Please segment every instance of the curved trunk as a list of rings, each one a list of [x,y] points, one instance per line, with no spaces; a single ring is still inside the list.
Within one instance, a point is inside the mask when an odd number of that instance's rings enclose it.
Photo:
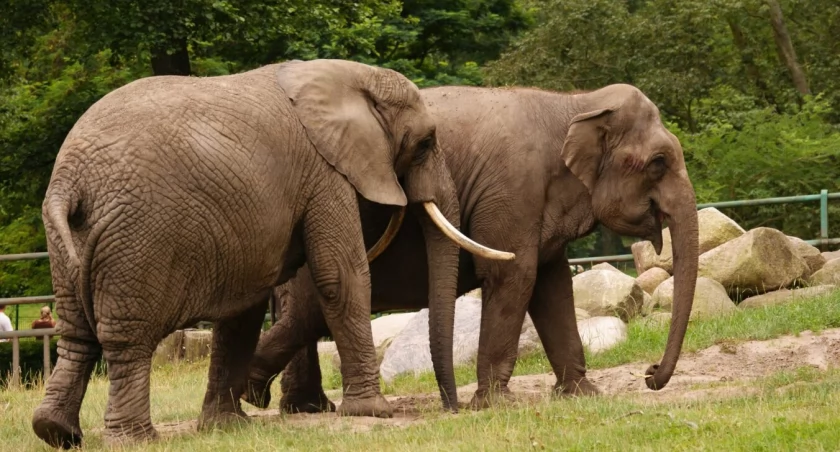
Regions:
[[[689,182],[689,188],[678,191],[683,195],[671,199],[673,206],[661,205],[662,210],[667,214],[672,240],[674,271],[674,293],[671,325],[664,355],[660,364],[652,366],[646,371],[646,385],[651,389],[657,390],[662,388],[669,382],[679,358],[693,303],[698,267],[698,225],[695,198]]]
[[[457,296],[458,262],[460,250],[458,245],[447,237],[430,218],[420,202],[434,201],[448,221],[456,227],[460,227],[460,210],[453,182],[440,152],[437,148],[418,169],[409,173],[406,180],[407,194],[415,214],[420,221],[424,234],[427,256],[429,300],[429,327],[430,349],[435,374],[439,387],[444,408],[456,412],[458,408],[453,359],[453,346],[455,303]]]

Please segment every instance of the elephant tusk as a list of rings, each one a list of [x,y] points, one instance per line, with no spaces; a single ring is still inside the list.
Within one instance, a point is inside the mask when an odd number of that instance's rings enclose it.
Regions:
[[[429,215],[434,223],[439,227],[444,234],[465,250],[475,255],[489,259],[500,260],[514,260],[516,254],[497,250],[487,247],[476,242],[467,237],[447,221],[434,202],[424,202],[423,204],[426,211]]]
[[[384,252],[396,236],[402,224],[404,217],[406,208],[405,206],[401,206],[393,213],[386,229],[382,236],[377,242],[367,253],[368,262],[371,262]]]

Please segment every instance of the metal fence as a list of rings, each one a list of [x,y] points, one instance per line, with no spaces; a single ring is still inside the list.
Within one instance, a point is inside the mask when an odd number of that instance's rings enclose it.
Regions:
[[[826,190],[822,190],[819,194],[746,200],[728,201],[698,204],[696,208],[701,209],[709,207],[723,208],[734,207],[811,202],[820,201],[820,236],[816,239],[806,240],[807,243],[815,246],[840,244],[840,238],[828,238],[828,201],[840,199],[840,192],[830,193]],[[45,336],[44,347],[44,374],[45,378],[49,375],[50,365],[50,345],[47,336],[56,335],[55,329],[32,329],[9,332],[0,332],[0,339],[9,338],[13,341],[13,369],[12,383],[16,384],[20,381],[19,356],[19,338]],[[0,305],[4,306],[13,305],[38,304],[42,303],[51,305],[55,300],[53,295],[6,298],[0,298]],[[624,262],[633,260],[632,254],[578,258],[569,260],[570,265],[592,264],[604,262]],[[48,258],[48,253],[44,252],[19,254],[0,255],[0,262],[4,262]],[[274,324],[275,315],[273,303],[270,303],[271,310],[266,316],[266,320]]]

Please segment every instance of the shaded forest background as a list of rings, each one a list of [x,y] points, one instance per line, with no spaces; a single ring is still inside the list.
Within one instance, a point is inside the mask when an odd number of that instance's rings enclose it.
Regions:
[[[216,75],[233,73],[288,59],[343,58],[395,69],[422,87],[438,85],[523,85],[555,90],[592,89],[618,82],[636,84],[660,107],[669,128],[681,139],[699,202],[818,193],[823,188],[838,192],[840,167],[840,4],[835,0],[352,0],[338,0],[6,0],[0,10],[0,254],[46,251],[40,206],[58,148],[78,117],[104,94],[137,78],[163,74]],[[818,203],[733,209],[725,211],[746,228],[770,226],[809,240],[819,232]],[[0,297],[51,294],[47,260],[0,264]],[[602,230],[571,245],[571,257],[626,253],[631,240]],[[832,237],[840,236],[840,207],[835,202],[830,211]]]

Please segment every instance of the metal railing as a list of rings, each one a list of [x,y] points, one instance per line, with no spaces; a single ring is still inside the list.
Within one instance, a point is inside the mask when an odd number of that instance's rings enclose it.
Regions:
[[[820,238],[805,241],[812,245],[829,245],[840,244],[840,238],[828,238],[828,201],[840,199],[840,192],[830,193],[824,189],[819,194],[746,200],[727,201],[697,204],[697,208],[701,209],[709,207],[733,207],[796,203],[820,201]],[[55,335],[55,329],[42,329],[40,330],[23,330],[12,332],[0,332],[0,339],[9,338],[13,339],[13,379],[19,379],[19,337],[37,337]],[[55,299],[53,295],[5,298],[0,298],[0,306],[46,303],[54,303]],[[589,264],[605,262],[620,262],[633,260],[632,254],[616,255],[569,259],[570,265]],[[48,258],[48,253],[44,252],[19,254],[0,255],[0,262],[15,261]],[[49,374],[49,340],[45,340],[44,351],[45,379]],[[272,309],[266,316],[266,321],[274,322],[276,314],[273,309],[273,303],[269,303]]]
[[[51,373],[51,348],[50,336],[56,336],[57,332],[55,328],[45,328],[41,329],[31,329],[6,332],[0,332],[0,340],[7,339],[11,339],[12,343],[12,368],[11,377],[8,381],[7,385],[11,387],[18,387],[21,383],[20,348],[20,338],[33,338],[43,337],[43,359],[42,378],[45,385]]]
[[[820,201],[820,238],[804,241],[812,246],[823,246],[840,244],[840,238],[828,238],[828,200],[840,200],[840,192],[830,193],[824,189],[819,194],[784,197],[764,198],[760,199],[727,201],[697,204],[697,210],[710,207],[720,208],[797,203]],[[589,264],[595,264],[605,262],[624,262],[633,260],[633,254],[603,256],[569,259],[570,265]]]

